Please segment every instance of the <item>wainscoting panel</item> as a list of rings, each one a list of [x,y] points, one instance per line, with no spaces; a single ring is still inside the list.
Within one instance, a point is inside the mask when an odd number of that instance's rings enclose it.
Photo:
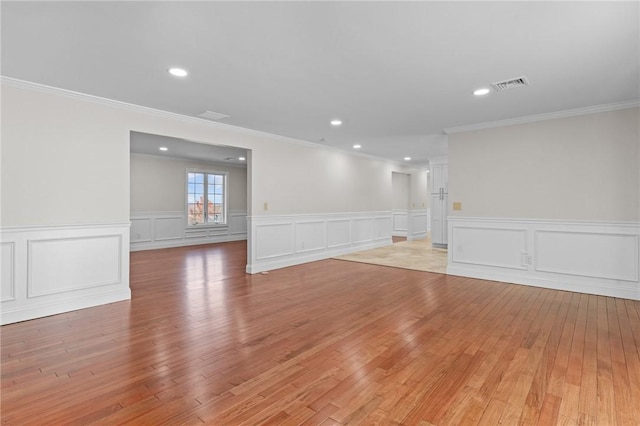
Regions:
[[[2,228],[2,286],[1,323],[5,324],[130,299],[129,278],[129,223],[92,225]]]
[[[257,216],[246,218],[251,231],[248,243],[248,256],[247,273],[256,273],[331,257],[352,252],[391,244],[392,220],[392,212],[368,212],[364,213],[339,213],[316,215]]]
[[[450,234],[450,242],[449,247],[452,252],[452,262],[506,268],[527,270],[522,261],[522,253],[526,253],[527,247],[526,229],[505,229],[482,227],[453,226]],[[487,249],[489,245],[491,249]]]
[[[294,254],[294,223],[273,223],[271,224],[263,224],[257,225],[255,229],[256,250],[256,259],[260,260],[289,255]]]
[[[0,260],[1,258],[0,269],[1,288],[0,297],[0,302],[15,300],[15,242],[2,242],[0,245]]]
[[[348,219],[337,219],[335,220],[327,220],[327,232],[328,248],[334,248],[347,246],[351,244],[351,221]]]
[[[315,221],[311,222],[303,222],[297,223],[295,232],[296,238],[296,252],[300,253],[324,249],[326,246],[326,236],[327,234],[325,228],[326,225],[324,221]]]
[[[428,210],[409,210],[409,214],[410,226],[409,231],[407,237],[408,240],[416,240],[423,239],[427,237],[428,221]]]
[[[408,233],[408,210],[393,210],[392,214],[393,218],[393,231],[392,235],[395,236],[406,237]]]
[[[192,228],[186,228],[186,217],[184,212],[177,211],[169,212],[140,212],[132,213],[131,220],[131,240],[130,251],[145,250],[232,241],[247,240],[247,230],[246,211],[230,211],[228,215],[228,224],[220,226],[207,226]]]
[[[111,235],[80,237],[64,239],[63,238],[44,240],[28,240],[28,259],[29,267],[28,271],[27,298],[31,298],[100,286],[116,284],[122,281],[122,270],[121,266],[122,252],[122,237],[118,234]]]
[[[638,281],[638,234],[617,234],[594,232],[539,231],[535,232],[535,270],[537,271],[616,280],[622,280],[634,282]]]
[[[376,241],[381,240],[386,240],[391,235],[392,231],[392,221],[391,217],[378,217],[374,219],[374,238]]]
[[[154,235],[155,241],[170,240],[183,239],[184,237],[185,223],[182,216],[178,216],[174,217],[157,217],[154,221],[155,226],[154,231]]]
[[[152,218],[147,217],[145,218],[131,218],[131,233],[130,239],[131,243],[152,242]]]
[[[616,222],[586,222],[516,219],[470,218],[449,217],[449,248],[447,274],[457,275],[585,293],[640,300],[640,223]]]
[[[363,243],[372,241],[374,238],[374,222],[373,218],[356,218],[352,220],[353,238],[353,243]]]

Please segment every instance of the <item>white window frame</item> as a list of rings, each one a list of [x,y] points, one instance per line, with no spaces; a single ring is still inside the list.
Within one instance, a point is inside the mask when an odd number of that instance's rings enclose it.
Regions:
[[[183,188],[185,189],[185,201],[184,206],[185,210],[186,226],[188,229],[201,228],[228,227],[228,214],[229,172],[203,169],[195,169],[187,168],[184,174]],[[223,207],[224,223],[206,223],[208,212],[205,208],[205,223],[199,224],[189,224],[189,200],[188,177],[188,173],[201,173],[205,175],[205,181],[203,184],[205,189],[204,193],[205,197],[205,205],[207,205],[208,197],[208,185],[207,180],[209,174],[222,175],[223,177]]]

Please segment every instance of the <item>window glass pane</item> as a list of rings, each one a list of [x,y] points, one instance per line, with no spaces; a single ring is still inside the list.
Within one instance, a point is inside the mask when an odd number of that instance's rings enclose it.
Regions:
[[[189,172],[187,175],[187,205],[188,225],[197,225],[205,223],[214,224],[222,224],[226,223],[224,202],[225,184],[225,176],[212,173]]]
[[[202,204],[194,203],[189,203],[188,208],[188,225],[194,225],[204,223],[204,212],[202,208]]]

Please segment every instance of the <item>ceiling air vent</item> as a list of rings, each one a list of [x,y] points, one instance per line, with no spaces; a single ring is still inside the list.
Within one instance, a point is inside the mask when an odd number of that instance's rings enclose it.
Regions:
[[[206,111],[204,112],[199,114],[196,116],[203,118],[211,120],[219,120],[221,119],[230,117],[231,116],[211,111]]]
[[[523,76],[524,77],[520,77],[494,83],[491,85],[498,91],[503,91],[520,87],[527,86],[529,85],[527,78]]]

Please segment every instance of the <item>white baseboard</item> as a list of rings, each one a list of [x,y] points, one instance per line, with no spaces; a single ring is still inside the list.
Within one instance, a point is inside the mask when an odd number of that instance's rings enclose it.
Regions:
[[[449,217],[448,274],[507,282],[584,293],[640,300],[640,223],[585,222],[518,219],[463,218]]]
[[[131,238],[130,251],[136,251],[158,249],[243,240],[247,240],[247,232],[246,211],[230,211],[228,217],[228,223],[223,226],[194,228],[186,228],[186,220],[185,213],[180,211],[166,211],[162,212],[136,212],[131,215]]]
[[[72,225],[66,226],[2,228],[2,250],[1,323],[7,324],[128,299],[132,296],[129,287],[129,224]]]
[[[318,260],[366,249],[384,246],[392,243],[392,212],[365,212],[363,213],[353,213],[309,214],[278,216],[256,216],[247,218],[250,234],[248,242],[248,262],[246,270],[249,273],[256,273]]]

